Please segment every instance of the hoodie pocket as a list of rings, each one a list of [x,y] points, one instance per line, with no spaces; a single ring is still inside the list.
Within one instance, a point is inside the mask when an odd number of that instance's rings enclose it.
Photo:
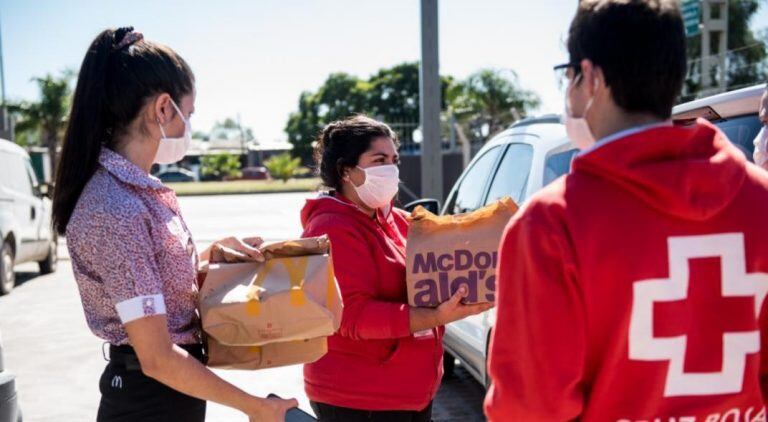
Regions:
[[[397,339],[391,349],[389,353],[384,356],[380,361],[381,364],[384,365],[394,360],[401,353],[402,347],[402,340]]]

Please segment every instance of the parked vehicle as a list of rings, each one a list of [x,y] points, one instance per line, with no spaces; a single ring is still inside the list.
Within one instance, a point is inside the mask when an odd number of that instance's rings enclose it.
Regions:
[[[39,183],[32,168],[29,155],[19,146],[6,140],[0,139],[0,294],[8,294],[15,285],[14,265],[29,262],[38,262],[41,274],[47,274],[55,271],[57,264],[57,237],[51,225],[51,202],[47,195],[50,188],[47,184]]]
[[[196,180],[195,174],[188,170],[181,168],[174,168],[158,173],[157,177],[164,183],[192,182]]]
[[[267,180],[271,178],[270,174],[267,168],[263,167],[246,167],[241,170],[243,180]]]
[[[18,403],[17,394],[15,386],[15,376],[7,370],[4,367],[2,348],[2,341],[0,338],[0,422],[21,422],[22,420],[21,414]]]
[[[577,151],[571,147],[559,116],[552,115],[520,121],[493,138],[481,149],[462,174],[450,192],[441,213],[450,214],[469,212],[505,196],[510,196],[516,203],[521,204],[537,191],[569,171],[571,162]],[[751,160],[754,147],[752,143],[761,126],[757,116],[759,100],[764,90],[763,84],[698,100],[675,107],[672,114],[676,124],[691,124],[697,117],[710,120],[723,130],[734,144]],[[444,340],[446,354],[444,359],[446,375],[452,371],[456,358],[485,387],[491,384],[486,371],[486,361],[491,331],[495,318],[495,308],[484,313],[447,325]],[[436,200],[425,199],[406,205],[405,209],[411,209],[417,205],[423,205],[434,210],[441,208]]]

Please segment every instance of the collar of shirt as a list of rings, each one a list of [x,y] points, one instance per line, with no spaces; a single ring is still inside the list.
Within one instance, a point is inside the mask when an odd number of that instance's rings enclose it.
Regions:
[[[99,159],[99,163],[111,174],[123,182],[132,185],[142,188],[147,188],[157,190],[170,190],[158,179],[145,172],[137,166],[119,154],[105,147],[101,151]]]
[[[377,220],[381,224],[388,224],[392,219],[392,213],[393,205],[391,204],[376,210],[374,216],[368,216],[372,219]],[[326,193],[321,193],[320,197],[330,198],[346,205],[352,206],[361,212],[367,215],[365,211],[361,210],[357,205],[337,191]]]
[[[119,154],[103,146],[100,154],[99,163],[112,175],[123,183],[145,190],[149,190],[157,198],[168,207],[176,214],[180,212],[177,199],[174,191],[166,186],[157,178],[147,173],[131,162]]]
[[[579,152],[577,156],[585,155],[603,146],[618,140],[644,131],[661,127],[671,127],[673,124],[672,120],[666,120],[664,121],[641,125],[620,131],[597,140],[593,146]]]

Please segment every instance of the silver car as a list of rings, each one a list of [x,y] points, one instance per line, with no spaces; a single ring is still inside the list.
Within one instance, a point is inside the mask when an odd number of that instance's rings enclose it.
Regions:
[[[541,188],[569,171],[570,163],[576,152],[571,146],[558,115],[521,121],[495,137],[482,148],[463,173],[448,196],[442,214],[466,213],[507,195],[520,204]],[[765,85],[759,85],[698,100],[675,107],[673,114],[676,121],[682,124],[700,117],[710,120],[722,129],[733,143],[735,143],[751,161],[754,147],[752,143],[761,126],[757,116],[759,101]],[[483,385],[490,386],[490,380],[486,371],[486,362],[490,336],[495,317],[495,309],[448,325],[444,336],[446,374],[450,374],[457,359]]]

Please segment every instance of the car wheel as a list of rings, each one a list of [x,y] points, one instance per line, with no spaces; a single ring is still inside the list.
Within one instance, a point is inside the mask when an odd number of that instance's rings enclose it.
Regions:
[[[15,285],[14,260],[14,255],[10,243],[4,242],[0,248],[0,295],[9,294]]]
[[[57,267],[58,262],[57,249],[57,239],[55,236],[54,239],[49,242],[49,248],[48,253],[46,257],[43,261],[38,262],[41,275],[42,274],[49,274],[55,272]]]
[[[443,364],[444,376],[449,377],[454,375],[455,366],[456,358],[449,353],[448,352],[444,352],[443,360]]]

